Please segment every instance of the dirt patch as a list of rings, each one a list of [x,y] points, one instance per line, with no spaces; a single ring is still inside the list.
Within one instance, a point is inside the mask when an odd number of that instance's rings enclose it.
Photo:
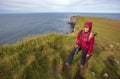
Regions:
[[[72,67],[71,65],[69,66],[64,65],[62,69],[62,72],[66,74],[70,74],[69,73]],[[84,79],[80,72],[81,72],[80,68],[78,68],[78,70],[75,75],[73,79]]]
[[[115,62],[110,58],[107,59],[107,60],[110,65],[114,66],[115,64]]]
[[[80,70],[79,68],[76,74],[73,79],[84,79],[81,74],[80,71]]]
[[[115,79],[120,79],[120,75],[118,74],[114,74],[116,75]]]
[[[63,65],[62,72],[64,73],[68,73],[71,69],[72,65],[66,66],[67,65]]]

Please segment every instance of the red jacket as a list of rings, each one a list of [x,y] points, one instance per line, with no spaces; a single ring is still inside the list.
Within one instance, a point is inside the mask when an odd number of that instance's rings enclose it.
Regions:
[[[94,43],[94,37],[93,33],[90,39],[89,40],[89,36],[91,32],[92,26],[91,22],[86,22],[84,26],[85,28],[87,24],[87,28],[88,27],[91,29],[87,32],[84,32],[83,30],[82,35],[79,31],[78,34],[76,42],[77,47],[78,46],[83,50],[88,50],[87,55],[91,55],[93,49]]]

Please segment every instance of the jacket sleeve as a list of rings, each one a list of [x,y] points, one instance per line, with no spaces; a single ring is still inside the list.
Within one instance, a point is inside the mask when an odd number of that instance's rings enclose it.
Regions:
[[[79,47],[80,37],[80,32],[79,30],[76,40],[76,45],[78,45]]]
[[[87,55],[91,55],[92,51],[93,51],[94,41],[94,35],[93,35],[90,40],[90,45],[88,49]]]

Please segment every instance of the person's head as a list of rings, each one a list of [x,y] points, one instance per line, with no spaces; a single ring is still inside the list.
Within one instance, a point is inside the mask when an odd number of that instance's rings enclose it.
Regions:
[[[91,31],[92,27],[92,22],[86,22],[84,25],[84,32],[88,32]]]

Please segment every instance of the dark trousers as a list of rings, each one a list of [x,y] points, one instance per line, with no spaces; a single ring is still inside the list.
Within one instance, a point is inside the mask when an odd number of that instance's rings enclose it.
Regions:
[[[68,63],[71,64],[72,64],[73,59],[75,54],[77,53],[81,50],[80,47],[75,47],[71,52],[68,58]],[[86,58],[87,50],[82,50],[81,65],[84,65],[86,60]]]

